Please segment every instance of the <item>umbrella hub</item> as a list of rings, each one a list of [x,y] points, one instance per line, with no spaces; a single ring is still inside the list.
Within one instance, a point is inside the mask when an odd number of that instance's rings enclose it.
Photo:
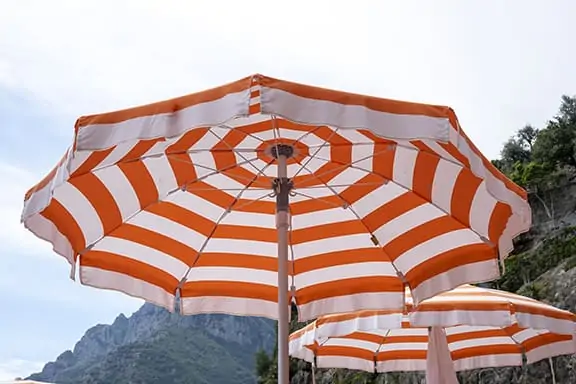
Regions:
[[[289,144],[279,143],[281,144],[276,144],[270,147],[270,154],[276,159],[277,159],[281,156],[283,156],[287,159],[292,157],[294,155],[295,151],[293,146]]]
[[[276,197],[276,208],[277,212],[288,212],[289,208],[289,197],[290,193],[293,188],[293,183],[291,179],[287,177],[287,159],[291,158],[296,153],[293,145],[282,143],[277,143],[270,147],[270,154],[277,160],[278,166],[278,176],[273,180],[272,185],[273,190]]]

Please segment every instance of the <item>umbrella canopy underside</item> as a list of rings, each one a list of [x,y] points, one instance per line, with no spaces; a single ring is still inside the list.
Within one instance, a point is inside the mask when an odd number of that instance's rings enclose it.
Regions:
[[[410,286],[416,302],[465,283],[491,280],[499,276],[498,260],[503,260],[512,249],[512,239],[530,228],[531,213],[524,191],[500,174],[463,133],[451,108],[395,101],[322,89],[255,75],[225,86],[163,102],[111,113],[82,117],[77,122],[74,143],[53,171],[27,193],[22,220],[29,230],[53,244],[54,250],[78,268],[82,284],[121,291],[173,310],[178,295],[182,313],[218,312],[277,318],[277,239],[273,180],[278,176],[275,155],[281,146],[289,149],[287,176],[291,180],[288,285],[292,300],[297,304],[301,321],[325,314],[386,307],[392,309],[403,308],[404,284]]]

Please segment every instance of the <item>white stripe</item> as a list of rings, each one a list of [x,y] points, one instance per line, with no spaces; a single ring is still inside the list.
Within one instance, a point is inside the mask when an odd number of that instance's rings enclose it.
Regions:
[[[442,211],[430,204],[423,204],[396,217],[374,231],[374,234],[382,246],[386,246],[391,241],[413,229],[428,222],[445,215]]]
[[[419,152],[411,150],[398,146],[397,145],[395,153],[393,171],[393,180],[407,189],[411,190],[413,186],[413,181],[416,161],[418,153]]]
[[[186,277],[187,282],[199,282],[214,281],[229,282],[233,283],[238,282],[245,283],[260,284],[277,287],[278,277],[277,272],[248,268],[222,267],[192,267]],[[288,291],[289,286],[285,287]]]
[[[117,124],[101,124],[84,126],[79,130],[76,141],[78,150],[106,149],[120,142],[136,139],[146,139],[158,137],[171,137],[179,135],[195,127],[218,125],[224,123],[234,117],[248,114],[249,99],[250,91],[247,89],[239,92],[227,94],[220,99],[187,107],[176,112],[159,114],[134,118]]]
[[[414,268],[438,255],[459,247],[474,244],[480,244],[484,242],[474,233],[468,229],[462,229],[442,234],[419,244],[400,255],[395,261],[396,267],[405,274]]]
[[[343,251],[348,251],[356,249],[373,248],[374,246],[370,239],[370,235],[365,233],[348,235],[338,237],[326,238],[293,245],[292,248],[295,260],[317,255]],[[384,252],[382,257],[385,257]]]
[[[135,260],[149,265],[171,275],[178,280],[182,278],[188,269],[187,265],[178,259],[150,247],[124,239],[112,237],[105,237],[93,246],[92,251],[100,251],[107,252]]]
[[[313,286],[327,282],[366,277],[396,277],[396,272],[390,262],[366,262],[364,263],[357,263],[346,265],[340,265],[328,267],[298,274],[294,279],[296,286],[300,289]]]
[[[456,180],[462,168],[456,165],[446,161],[440,161],[436,169],[432,187],[432,203],[445,212],[451,214],[452,196]]]
[[[186,315],[191,315],[203,313],[223,313],[233,315],[266,317],[272,319],[278,319],[278,305],[274,302],[270,302],[265,300],[248,298],[224,297],[184,297],[181,299],[182,307],[182,313]]]
[[[123,221],[125,221],[139,211],[140,211],[140,204],[137,196],[132,186],[124,174],[118,166],[110,166],[93,172],[96,177],[103,183],[112,196],[116,203],[120,212]]]
[[[87,245],[91,244],[103,236],[103,228],[102,223],[96,211],[87,198],[75,187],[71,183],[66,182],[59,187],[55,192],[54,198],[73,216],[84,236]]]

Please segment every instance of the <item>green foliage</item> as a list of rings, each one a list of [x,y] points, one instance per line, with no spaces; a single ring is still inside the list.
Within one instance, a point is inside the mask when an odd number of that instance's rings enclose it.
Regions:
[[[550,269],[555,267],[565,260],[572,258],[576,253],[576,227],[568,227],[547,238],[537,247],[528,251],[510,256],[506,261],[506,270],[504,275],[498,280],[497,285],[500,289],[512,292],[518,291],[524,284],[528,284],[542,274]]]
[[[501,152],[501,158],[492,162],[496,167],[506,174],[516,183],[534,192],[549,188],[557,183],[559,173],[568,168],[572,170],[576,169],[576,97],[563,96],[559,112],[543,129],[537,129],[529,125],[521,129],[505,143]]]

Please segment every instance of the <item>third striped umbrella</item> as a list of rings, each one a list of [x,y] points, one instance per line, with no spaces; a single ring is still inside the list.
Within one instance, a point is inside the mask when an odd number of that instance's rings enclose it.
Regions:
[[[341,368],[356,369],[371,372],[426,371],[428,384],[443,384],[456,382],[455,371],[481,368],[523,365],[523,354],[528,364],[559,355],[576,353],[576,315],[532,299],[506,292],[465,285],[424,301],[415,307],[408,293],[406,311],[361,311],[352,313],[324,316],[290,336],[290,355],[312,362],[321,368]]]

